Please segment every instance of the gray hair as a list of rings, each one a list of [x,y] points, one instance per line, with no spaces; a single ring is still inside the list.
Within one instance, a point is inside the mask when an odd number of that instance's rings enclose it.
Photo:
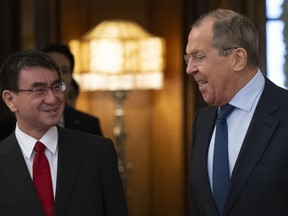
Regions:
[[[203,22],[203,20],[210,19],[214,20],[213,27],[213,33],[212,46],[220,51],[220,52],[226,49],[234,47],[240,47],[246,50],[247,54],[247,64],[253,67],[258,67],[259,63],[258,33],[252,21],[243,15],[233,11],[225,9],[217,9],[203,15],[196,20],[192,26],[192,29],[200,26]],[[221,53],[225,55],[225,52],[230,52],[228,50]]]

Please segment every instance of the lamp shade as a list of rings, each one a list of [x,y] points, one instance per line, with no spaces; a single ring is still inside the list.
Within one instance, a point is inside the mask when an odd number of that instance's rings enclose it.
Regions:
[[[162,38],[154,36],[143,29],[141,26],[134,22],[122,20],[108,20],[102,22],[79,39],[70,41],[69,45],[75,57],[75,78],[79,83],[82,90],[94,91],[95,90],[121,90],[144,89],[158,89],[162,88],[163,82],[164,61],[165,47],[165,42]]]

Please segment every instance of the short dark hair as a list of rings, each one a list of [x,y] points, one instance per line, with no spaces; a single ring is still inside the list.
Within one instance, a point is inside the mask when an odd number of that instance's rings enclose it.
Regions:
[[[0,89],[1,95],[4,90],[18,91],[19,74],[22,69],[32,67],[41,67],[54,71],[56,71],[59,77],[60,80],[61,78],[61,74],[58,67],[54,61],[45,53],[40,51],[34,50],[21,50],[23,51],[18,51],[12,54],[5,60],[0,69]]]
[[[71,73],[73,73],[75,61],[74,59],[74,55],[71,52],[68,46],[64,44],[52,44],[45,46],[42,50],[43,52],[48,53],[54,52],[62,54],[69,60],[71,68]]]

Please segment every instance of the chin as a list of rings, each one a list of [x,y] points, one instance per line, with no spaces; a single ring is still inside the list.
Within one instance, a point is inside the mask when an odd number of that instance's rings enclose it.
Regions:
[[[46,126],[51,127],[56,126],[60,123],[60,119],[56,119],[58,120],[46,121]]]
[[[204,103],[211,104],[211,100],[207,97],[203,96],[203,100],[206,102]]]

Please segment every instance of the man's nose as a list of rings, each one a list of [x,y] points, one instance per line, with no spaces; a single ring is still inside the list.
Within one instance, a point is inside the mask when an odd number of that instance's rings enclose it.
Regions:
[[[186,69],[186,73],[190,75],[191,75],[196,72],[198,71],[197,64],[195,64],[195,62],[190,59],[187,65]]]

